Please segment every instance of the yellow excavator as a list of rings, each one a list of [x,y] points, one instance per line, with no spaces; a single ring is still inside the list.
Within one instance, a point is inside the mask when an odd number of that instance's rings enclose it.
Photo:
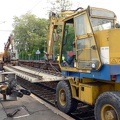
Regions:
[[[15,50],[14,41],[14,36],[11,34],[8,39],[7,42],[4,47],[3,61],[5,63],[10,63],[12,61],[16,61],[18,58],[17,54],[17,50]],[[10,48],[11,46],[11,50]]]
[[[58,83],[56,90],[56,99],[58,108],[65,113],[69,113],[73,111],[77,108],[78,101],[80,101],[88,104],[94,106],[94,112],[96,120],[120,120],[120,46],[119,48],[120,42],[120,25],[116,23],[117,19],[114,12],[106,9],[98,8],[88,6],[88,8],[84,9],[78,9],[74,11],[70,11],[70,15],[65,15],[65,17],[60,18],[55,14],[51,15],[50,27],[48,43],[48,49],[47,53],[50,60],[52,57],[54,41],[58,37],[54,37],[55,31],[59,24],[62,25],[61,42],[60,47],[60,51],[59,55],[60,55],[59,65],[63,76],[68,78],[68,80],[63,80]],[[65,56],[65,60],[61,60],[63,55]]]

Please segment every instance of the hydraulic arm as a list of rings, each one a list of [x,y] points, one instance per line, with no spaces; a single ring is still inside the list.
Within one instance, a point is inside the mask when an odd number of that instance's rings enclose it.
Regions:
[[[9,62],[15,60],[17,60],[17,51],[15,50],[14,41],[14,36],[11,34],[9,37],[7,42],[4,47],[3,61],[4,62]],[[11,45],[11,50],[10,48]]]

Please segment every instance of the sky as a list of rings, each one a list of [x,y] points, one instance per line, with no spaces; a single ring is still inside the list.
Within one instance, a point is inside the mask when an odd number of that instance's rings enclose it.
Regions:
[[[54,0],[0,0],[0,52],[3,52],[4,50],[4,43],[6,43],[10,34],[12,33],[13,27],[12,28],[13,21],[13,17],[16,16],[18,17],[25,14],[30,11],[30,12],[34,14],[38,17],[43,18],[48,18],[47,10],[48,11],[50,9],[51,5],[50,3],[51,1],[54,2]],[[69,0],[73,5],[72,9],[77,9],[79,7],[87,8],[88,4],[89,5],[93,7],[98,7],[108,9],[115,12],[116,16],[117,14],[118,21],[120,21],[119,4],[119,0]]]

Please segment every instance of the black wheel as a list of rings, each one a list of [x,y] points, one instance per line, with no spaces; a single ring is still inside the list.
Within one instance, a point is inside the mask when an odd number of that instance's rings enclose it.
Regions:
[[[57,86],[56,91],[56,95],[57,105],[60,110],[65,113],[70,113],[76,110],[78,103],[78,101],[72,98],[72,95],[70,85],[68,81],[60,81]]]
[[[102,94],[99,96],[95,105],[94,114],[95,112],[95,119],[98,120],[120,120],[120,92],[115,91],[113,92],[106,92]]]

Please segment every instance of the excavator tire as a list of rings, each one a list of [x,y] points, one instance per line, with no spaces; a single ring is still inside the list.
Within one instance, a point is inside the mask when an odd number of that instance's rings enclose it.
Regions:
[[[96,102],[94,111],[95,117],[96,120],[120,120],[120,92],[116,91],[112,91],[114,92],[106,92],[102,94],[98,97],[97,102]]]
[[[60,81],[57,86],[56,91],[56,95],[57,105],[60,110],[65,113],[70,113],[76,110],[78,103],[78,101],[73,98],[72,99],[72,94],[70,86],[69,81]]]

